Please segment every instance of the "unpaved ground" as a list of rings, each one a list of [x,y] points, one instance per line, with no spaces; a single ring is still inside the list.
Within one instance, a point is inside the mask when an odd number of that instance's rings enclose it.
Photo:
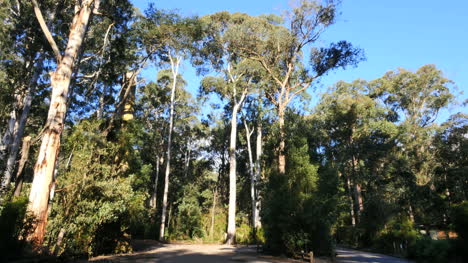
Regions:
[[[89,260],[92,262],[109,263],[113,262],[158,263],[212,263],[235,262],[262,263],[271,262],[275,263],[288,262],[303,262],[305,261],[294,260],[263,255],[256,252],[255,247],[218,245],[182,244],[160,244],[154,241],[139,241],[132,245],[137,252],[130,254],[120,255],[100,256]],[[409,263],[410,261],[385,255],[342,248],[337,248],[337,254],[336,263],[357,263],[361,262],[368,263]],[[327,263],[327,260],[321,259],[316,259],[315,263]]]
[[[340,248],[336,248],[337,258],[337,263],[358,263],[362,262],[367,263],[410,263],[411,261],[399,258],[392,257],[380,254],[373,253],[360,251],[350,249]]]
[[[166,244],[162,245],[158,244],[148,248],[146,250],[127,255],[122,255],[102,256],[91,259],[92,262],[132,262],[141,263],[146,262],[150,263],[154,262],[161,263],[212,263],[235,262],[263,263],[270,262],[278,263],[283,262],[301,262],[286,259],[273,257],[257,254],[255,248],[243,246],[238,247],[223,245],[198,245],[176,244]],[[317,260],[316,263],[325,263],[325,261]]]

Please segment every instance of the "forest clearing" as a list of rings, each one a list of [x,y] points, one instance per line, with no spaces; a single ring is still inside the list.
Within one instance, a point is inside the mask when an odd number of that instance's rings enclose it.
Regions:
[[[197,1],[89,0],[0,0],[0,218],[0,262],[306,262],[440,262],[459,263],[468,261],[468,108],[466,58],[468,46],[466,11],[468,4],[461,0],[448,6],[432,1],[302,0],[293,1],[271,0],[224,2],[208,0]]]

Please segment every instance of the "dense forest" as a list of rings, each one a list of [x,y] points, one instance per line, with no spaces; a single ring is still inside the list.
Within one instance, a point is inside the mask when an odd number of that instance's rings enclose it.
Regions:
[[[423,65],[415,71],[397,68],[371,80],[339,81],[320,94],[314,87],[321,78],[337,69],[356,67],[366,58],[365,51],[344,40],[324,44],[320,36],[337,21],[340,10],[337,1],[302,1],[279,16],[271,14],[256,16],[225,11],[197,17],[184,16],[177,11],[159,9],[156,3],[141,12],[127,0],[2,0],[0,4],[0,224],[0,258],[7,259],[29,252],[64,258],[88,257],[105,254],[131,252],[130,241],[136,239],[153,239],[163,242],[180,241],[200,243],[261,244],[266,252],[294,256],[308,250],[320,255],[332,255],[336,244],[367,248],[417,259],[422,262],[461,262],[468,249],[468,114],[460,112],[440,122],[438,112],[458,104],[455,84],[435,65]],[[201,79],[197,94],[188,91],[183,68],[193,67]],[[154,76],[152,82],[141,75],[145,70]],[[318,104],[310,105],[312,97],[318,97]]]

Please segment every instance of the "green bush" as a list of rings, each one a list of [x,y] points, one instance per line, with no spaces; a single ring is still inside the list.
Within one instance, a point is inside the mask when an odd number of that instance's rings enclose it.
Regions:
[[[421,237],[416,240],[408,249],[408,257],[422,263],[439,263],[452,262],[454,257],[454,245],[453,241],[449,240],[432,240],[428,237]]]
[[[458,236],[456,247],[456,253],[466,261],[468,261],[468,201],[467,201],[455,206],[452,210],[453,227]]]
[[[247,223],[242,223],[241,225],[236,227],[236,243],[239,244],[250,244],[254,243],[252,239],[252,232],[253,230],[250,225],[246,224]]]
[[[127,252],[131,250],[128,240],[129,227],[144,216],[144,204],[148,194],[138,190],[139,186],[147,181],[148,168],[139,164],[132,148],[132,141],[129,134],[122,132],[114,135],[113,140],[109,140],[100,130],[100,121],[86,120],[70,129],[63,146],[63,153],[71,157],[69,167],[59,166],[59,175],[56,182],[56,189],[60,189],[55,195],[47,227],[46,245],[50,251],[59,256],[70,257],[85,257],[103,254]],[[115,143],[115,139],[128,142],[126,143]],[[145,232],[142,230],[133,228],[137,232]]]
[[[25,240],[27,235],[32,228],[33,218],[29,217],[25,218],[27,209],[28,201],[28,197],[19,197],[5,203],[1,211],[0,218],[0,260],[15,256],[20,254],[25,244]]]
[[[308,152],[308,147],[304,138],[298,138],[293,142],[291,142],[287,154],[287,170],[285,175],[273,173],[269,176],[269,180],[266,187],[261,218],[265,236],[265,248],[275,253],[283,253],[293,256],[302,251],[313,251],[317,254],[330,254],[333,247],[333,241],[331,235],[331,227],[334,223],[336,202],[334,195],[336,188],[336,173],[323,172],[323,178],[319,178],[318,166],[311,163]]]
[[[395,217],[387,223],[386,227],[378,233],[373,243],[375,244],[374,247],[381,251],[393,254],[406,255],[408,248],[412,246],[420,236],[409,218],[405,217]]]

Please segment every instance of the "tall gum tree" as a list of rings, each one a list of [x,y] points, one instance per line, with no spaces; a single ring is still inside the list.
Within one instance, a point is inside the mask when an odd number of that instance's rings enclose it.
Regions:
[[[60,136],[63,130],[67,105],[68,92],[72,75],[77,57],[85,36],[89,20],[93,11],[98,12],[100,0],[85,0],[77,2],[75,9],[75,14],[70,29],[67,45],[63,56],[60,52],[45,22],[38,4],[36,0],[32,0],[36,17],[56,57],[56,69],[51,75],[51,80],[52,92],[48,114],[45,126],[42,133],[42,142],[39,151],[37,161],[34,167],[34,176],[29,197],[29,201],[28,210],[37,218],[37,223],[34,224],[32,234],[27,238],[38,246],[42,245],[44,237],[48,214],[48,204],[53,175],[60,146]]]
[[[364,209],[364,200],[361,187],[370,185],[364,181],[366,172],[382,164],[384,157],[389,154],[394,146],[395,138],[397,131],[396,125],[389,120],[393,111],[391,111],[372,97],[374,92],[371,85],[362,80],[357,80],[351,83],[338,82],[329,89],[328,93],[324,94],[320,102],[315,109],[314,118],[321,124],[319,125],[322,135],[327,159],[337,163],[340,174],[347,189],[347,196],[350,203],[350,214],[352,225],[359,223],[361,215]],[[380,178],[372,178],[377,181]]]
[[[204,27],[204,35],[206,41],[198,55],[205,64],[198,68],[202,71],[207,68],[214,69],[218,76],[211,76],[203,78],[201,87],[202,94],[216,93],[220,98],[228,101],[231,114],[230,122],[229,157],[229,197],[228,220],[226,244],[233,244],[235,241],[236,223],[236,193],[237,169],[236,164],[238,111],[240,111],[245,100],[249,94],[255,91],[255,83],[258,81],[260,65],[254,61],[242,58],[228,48],[230,40],[226,34],[234,24],[241,22],[248,17],[246,14],[235,13],[231,14],[227,12],[220,12],[200,18]],[[253,169],[252,163],[250,168]],[[253,177],[253,170],[251,173]]]
[[[335,22],[336,12],[337,7],[334,1],[329,1],[322,3],[315,1],[301,1],[300,5],[294,8],[282,18],[273,15],[256,17],[249,17],[229,29],[228,35],[231,40],[228,47],[241,56],[259,62],[265,71],[268,79],[271,83],[270,88],[265,90],[265,95],[276,108],[279,130],[278,146],[277,150],[278,172],[284,175],[286,171],[285,146],[285,129],[284,125],[286,108],[298,95],[306,91],[316,79],[334,69],[357,64],[363,57],[361,50],[355,48],[349,43],[345,41],[330,44],[328,48],[311,48],[308,59],[309,63],[305,65],[304,60],[305,48],[315,45],[324,31]]]
[[[245,61],[234,64],[229,64],[224,72],[224,76],[220,77],[205,77],[202,81],[202,88],[205,93],[216,93],[223,99],[227,99],[229,103],[229,107],[231,111],[230,126],[231,126],[229,144],[229,199],[228,222],[227,235],[226,244],[233,244],[235,241],[235,236],[236,228],[235,224],[236,212],[236,185],[237,169],[236,165],[237,137],[237,132],[238,114],[246,98],[254,89],[253,81],[254,77],[249,71],[253,67],[246,61]]]
[[[146,12],[146,17],[141,26],[143,37],[143,44],[147,51],[146,51],[159,66],[168,67],[171,73],[171,92],[170,115],[166,156],[166,164],[164,178],[164,186],[159,240],[164,240],[168,203],[170,172],[173,121],[176,89],[179,77],[179,70],[184,61],[190,57],[194,49],[196,48],[201,36],[201,28],[196,18],[185,18],[177,14],[156,9],[152,4]]]

